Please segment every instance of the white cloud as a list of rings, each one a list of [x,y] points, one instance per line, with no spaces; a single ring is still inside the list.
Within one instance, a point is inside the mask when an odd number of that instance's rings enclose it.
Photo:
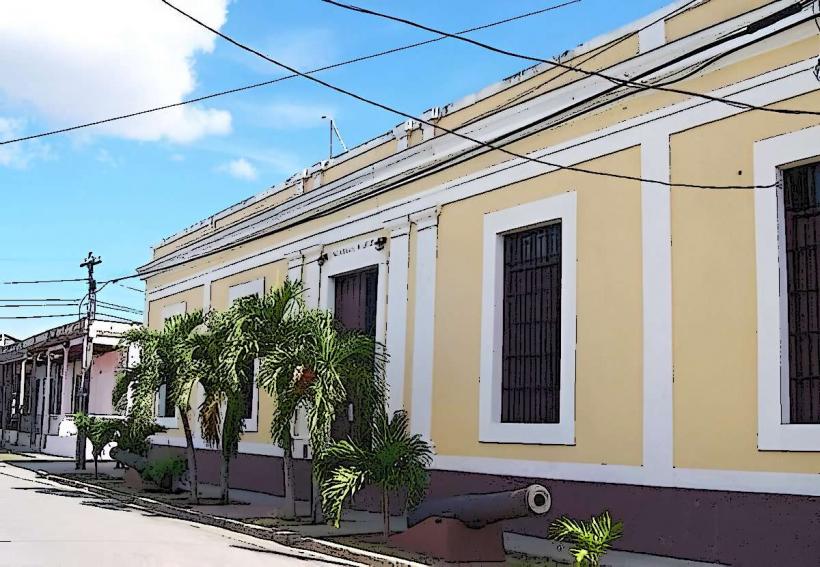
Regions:
[[[122,162],[122,160],[112,155],[108,150],[104,148],[100,148],[97,152],[95,158],[98,162],[102,163],[111,167],[118,167]]]
[[[335,116],[335,108],[329,105],[283,101],[275,101],[267,104],[243,103],[237,107],[250,116],[254,123],[275,130],[285,130],[311,128],[321,126],[323,122],[322,116]]]
[[[65,126],[180,101],[196,87],[194,59],[197,54],[212,52],[215,44],[215,36],[157,1],[133,2],[113,2],[109,0],[76,0],[72,2],[56,2],[52,0],[26,0],[26,2],[0,2],[0,99],[23,108],[35,110],[53,126]],[[228,111],[190,105],[94,127],[93,132],[137,140],[166,140],[186,142],[211,134],[225,134],[231,130],[231,115]],[[179,6],[217,29],[226,22],[228,0],[177,0]]]
[[[256,43],[262,52],[269,56],[301,71],[310,71],[336,62],[339,56],[336,48],[337,42],[332,31],[324,28],[299,28],[275,34],[266,39]],[[290,74],[274,64],[256,57],[248,57],[246,53],[235,50],[229,55],[239,63],[256,72],[263,75],[280,74]]]
[[[32,140],[0,146],[0,166],[18,169],[25,169],[34,159],[46,159],[50,157],[50,149],[48,145],[36,140]],[[19,137],[23,132],[25,124],[23,120],[0,116],[0,142]]]
[[[244,158],[239,158],[218,166],[218,170],[226,173],[238,179],[249,181],[253,181],[257,179],[258,175],[256,168],[247,160]]]

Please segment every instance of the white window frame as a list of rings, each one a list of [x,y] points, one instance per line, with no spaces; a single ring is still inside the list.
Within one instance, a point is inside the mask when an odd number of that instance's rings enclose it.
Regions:
[[[820,157],[820,125],[756,142],[754,146],[755,185],[766,186],[777,184],[776,188],[755,188],[755,230],[756,234],[758,373],[758,434],[757,445],[759,450],[788,451],[820,451],[820,424],[789,424],[790,406],[789,397],[788,304],[783,201],[782,170],[797,162]]]
[[[484,215],[483,271],[480,380],[479,441],[489,443],[508,443],[542,445],[575,445],[576,285],[577,241],[577,196],[575,192],[569,192]],[[562,246],[560,399],[559,422],[554,424],[501,423],[501,396],[503,331],[503,238],[505,234],[546,223],[560,220],[562,228]]]
[[[265,281],[263,277],[230,286],[228,292],[228,298],[230,305],[239,298],[255,295],[260,297],[264,295],[265,287]],[[252,395],[252,410],[251,417],[244,420],[244,430],[247,432],[258,432],[259,410],[259,389],[257,380],[260,364],[259,359],[254,359],[254,369]]]
[[[163,324],[173,316],[182,315],[187,312],[187,302],[181,301],[163,306],[161,313],[161,317]],[[167,429],[175,429],[179,428],[177,412],[175,409],[175,415],[166,417],[160,416],[156,416],[156,422]],[[156,398],[156,413],[159,414],[159,409],[163,407],[165,401],[158,391]]]

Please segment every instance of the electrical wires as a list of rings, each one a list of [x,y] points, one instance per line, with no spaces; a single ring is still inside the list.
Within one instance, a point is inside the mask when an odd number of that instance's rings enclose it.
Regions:
[[[635,87],[642,90],[651,90],[691,96],[740,108],[779,114],[820,116],[820,111],[812,111],[797,109],[760,107],[755,105],[682,89],[678,89],[666,86],[654,85],[617,77],[595,70],[589,70],[557,61],[528,55],[501,48],[469,38],[454,34],[404,18],[395,16],[349,4],[344,4],[335,0],[319,0],[325,3],[339,7],[346,10],[353,11],[386,19],[468,43],[492,52],[532,62],[542,63],[572,71],[588,76],[592,76],[605,79],[617,85]],[[800,4],[795,4],[774,15],[786,17],[800,12],[802,8]],[[759,27],[753,24],[748,27],[746,32],[740,33],[753,33],[762,29],[762,23]],[[768,25],[777,21],[773,16],[764,19]]]
[[[307,74],[289,65],[268,56],[255,49],[248,46],[217,30],[172,4],[167,0],[160,0],[165,4],[182,15],[234,45],[265,60],[302,77],[332,90],[370,105],[403,117],[429,126],[458,137],[475,144],[495,150],[515,158],[522,159],[557,169],[604,177],[635,181],[671,187],[676,187],[700,189],[748,189],[771,188],[776,185],[715,185],[680,183],[674,183],[666,181],[588,169],[583,167],[562,165],[516,153],[502,146],[497,146],[472,137],[452,129],[448,129],[385,104],[363,96],[313,76]]]
[[[221,91],[169,104],[63,128],[11,139],[0,142],[0,146],[69,132],[166,110],[211,99],[267,86],[298,77],[298,74],[291,74],[270,80]],[[448,38],[443,36],[397,47],[331,64],[307,71],[309,75],[393,54],[438,42]],[[561,3],[474,27],[456,33],[465,34],[490,28],[553,11],[584,1],[585,0],[569,0]]]

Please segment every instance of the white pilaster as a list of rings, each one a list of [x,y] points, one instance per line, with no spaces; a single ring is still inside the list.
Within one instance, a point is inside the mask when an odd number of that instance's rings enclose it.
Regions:
[[[52,364],[51,357],[51,351],[46,351],[46,374],[42,384],[43,392],[42,398],[43,402],[42,410],[40,414],[40,429],[39,448],[44,449],[46,444],[45,441],[48,434],[50,419],[50,404],[51,384],[52,380],[51,371]]]
[[[302,251],[304,257],[302,271],[302,276],[305,287],[305,295],[304,293],[305,304],[310,308],[316,308],[319,306],[321,277],[321,265],[323,253],[323,246],[319,245]]]
[[[66,414],[70,412],[72,385],[71,376],[69,376],[69,347],[64,346],[63,350],[62,383],[62,393],[59,414]]]
[[[671,473],[673,466],[673,387],[672,322],[671,207],[669,187],[655,183],[642,183],[643,312],[643,466],[649,469]],[[665,132],[649,132],[641,147],[642,178],[665,181],[670,181],[670,157],[669,135]]]
[[[435,207],[410,215],[410,221],[416,225],[416,263],[413,364],[412,385],[411,430],[429,441],[431,432],[433,380],[433,364],[437,246],[437,233],[439,209]]]
[[[302,279],[302,269],[303,257],[300,251],[287,255],[288,267],[287,278],[291,281],[298,281]]]
[[[388,388],[388,409],[390,414],[404,407],[403,393],[404,389],[405,356],[406,344],[408,282],[410,221],[405,217],[385,223],[385,227],[390,231],[388,269],[386,350],[389,357],[386,370],[386,377]]]

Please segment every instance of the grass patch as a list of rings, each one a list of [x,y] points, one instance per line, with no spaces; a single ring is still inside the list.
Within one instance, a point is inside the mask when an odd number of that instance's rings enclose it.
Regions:
[[[427,565],[435,565],[442,564],[440,560],[424,554],[412,552],[396,548],[381,540],[381,534],[370,534],[368,535],[340,536],[327,538],[329,541],[375,553],[394,557]],[[507,554],[507,559],[503,565],[511,567],[560,567],[567,565],[544,558],[534,557],[529,555],[511,552]]]
[[[23,455],[13,453],[5,452],[0,452],[0,461],[5,461],[9,462],[16,461],[30,461],[34,458]]]
[[[67,473],[60,475],[65,478],[79,481],[98,486],[130,496],[149,498],[161,502],[183,508],[190,508],[194,505],[190,502],[188,492],[170,493],[157,489],[138,490],[126,485],[121,478],[101,473],[99,478],[95,479],[93,473]],[[224,505],[219,498],[208,498],[200,497],[199,506],[211,506]],[[230,505],[247,505],[247,502],[231,500]]]
[[[311,519],[306,517],[290,519],[271,517],[260,517],[256,518],[246,518],[242,519],[243,522],[269,528],[290,528],[303,525],[311,525]]]

